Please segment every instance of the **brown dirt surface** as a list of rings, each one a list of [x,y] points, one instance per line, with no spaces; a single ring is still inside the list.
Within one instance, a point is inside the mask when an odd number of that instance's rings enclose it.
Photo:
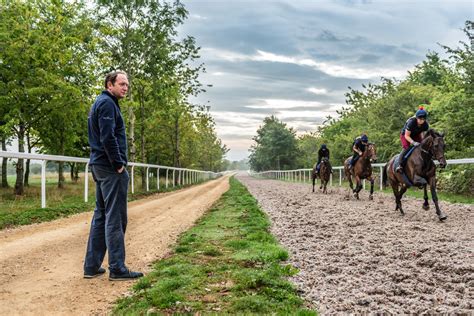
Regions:
[[[133,281],[112,282],[108,280],[108,274],[92,279],[83,279],[83,263],[92,214],[88,212],[55,221],[0,231],[0,315],[4,315],[103,314],[108,312],[118,298],[129,294],[128,290],[132,287]],[[202,184],[174,192],[152,196],[145,199],[129,203],[128,216],[128,225],[126,235],[126,263],[132,270],[149,272],[153,262],[163,257],[169,252],[169,248],[176,240],[179,234],[187,230],[229,187],[229,177],[225,176]],[[107,256],[103,266],[107,268]]]
[[[432,202],[428,211],[422,209],[422,199],[403,198],[406,215],[402,216],[395,209],[395,201],[392,195],[375,192],[373,201],[369,201],[367,191],[361,191],[361,201],[348,196],[348,189],[329,187],[330,194],[312,193],[309,184],[295,184],[281,181],[256,179],[246,176],[238,176],[239,180],[243,182],[272,220],[272,232],[290,252],[290,262],[301,271],[293,279],[302,295],[323,314],[369,313],[400,314],[474,314],[474,205],[440,202],[441,209],[449,215],[445,223],[438,220]]]

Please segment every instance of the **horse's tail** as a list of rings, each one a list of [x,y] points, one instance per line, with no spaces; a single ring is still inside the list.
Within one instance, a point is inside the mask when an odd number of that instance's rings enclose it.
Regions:
[[[382,177],[383,188],[384,187],[388,186],[387,185],[388,177],[388,171],[387,171],[389,163],[386,163],[383,168]]]

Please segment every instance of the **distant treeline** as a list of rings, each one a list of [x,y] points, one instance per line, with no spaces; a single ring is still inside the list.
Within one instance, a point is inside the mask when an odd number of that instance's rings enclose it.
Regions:
[[[447,159],[474,157],[474,49],[474,22],[466,21],[464,31],[468,39],[455,48],[442,46],[448,57],[445,61],[435,52],[429,52],[423,62],[415,66],[414,70],[409,72],[404,80],[382,78],[381,83],[364,85],[362,91],[350,88],[346,95],[346,106],[340,111],[337,118],[328,117],[322,126],[315,132],[296,137],[296,132],[274,117],[267,118],[255,137],[255,144],[250,155],[250,166],[255,170],[309,168],[316,162],[319,145],[326,143],[331,151],[331,160],[334,165],[342,165],[344,159],[350,155],[353,139],[365,132],[371,141],[376,143],[379,162],[384,162],[401,150],[399,135],[405,121],[415,113],[420,104],[425,104],[429,114],[428,119],[431,127],[445,133]],[[474,165],[464,165],[457,167],[451,166],[440,175],[440,186],[449,191],[474,194]]]
[[[21,152],[31,152],[34,147],[42,153],[81,157],[87,157],[89,153],[87,137],[87,119],[88,111],[96,96],[103,88],[103,79],[108,71],[119,69],[127,72],[131,86],[126,100],[121,101],[121,109],[126,121],[130,161],[217,171],[223,168],[223,157],[228,150],[216,135],[215,124],[209,113],[209,107],[190,103],[189,98],[206,91],[198,76],[206,70],[200,61],[199,48],[192,36],[178,36],[177,29],[186,19],[189,14],[180,2],[148,1],[59,1],[35,0],[31,1],[0,1],[0,138],[3,151],[12,139],[17,139],[19,144],[17,150]],[[20,159],[16,165],[15,194],[22,194],[24,185],[28,185],[29,163]],[[59,162],[59,188],[64,184],[64,164]],[[7,159],[3,159],[2,186],[8,186],[5,170]]]

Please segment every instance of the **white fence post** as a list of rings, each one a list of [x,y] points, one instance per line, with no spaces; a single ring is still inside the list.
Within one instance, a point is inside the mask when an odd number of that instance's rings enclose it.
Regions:
[[[148,193],[149,189],[149,167],[146,167],[146,190]]]
[[[380,167],[380,191],[384,190],[383,189],[383,167]]]
[[[85,177],[84,175],[85,183],[84,196],[84,200],[87,204],[88,200],[88,184],[89,178],[88,171],[89,163],[86,163],[85,170]]]
[[[45,160],[42,161],[41,181],[41,197],[42,195],[41,204],[41,208],[45,208],[46,206],[46,167],[47,161]]]
[[[339,169],[339,186],[343,185],[342,184],[342,169]]]
[[[134,192],[134,165],[132,165],[131,170],[131,185],[132,195]]]

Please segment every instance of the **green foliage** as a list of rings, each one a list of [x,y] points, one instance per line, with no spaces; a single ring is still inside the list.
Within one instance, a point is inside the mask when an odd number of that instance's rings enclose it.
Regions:
[[[431,127],[445,133],[447,159],[474,157],[474,49],[471,43],[474,36],[474,22],[468,21],[464,29],[469,41],[454,49],[444,46],[450,60],[442,60],[436,52],[429,52],[423,62],[415,67],[405,80],[399,81],[383,78],[381,83],[364,85],[362,92],[351,88],[346,95],[347,107],[338,112],[339,119],[329,118],[323,126],[315,133],[301,136],[298,140],[298,147],[301,153],[298,162],[298,167],[311,168],[316,158],[316,149],[324,141],[331,151],[331,158],[333,165],[340,165],[351,153],[351,146],[354,138],[362,133],[367,133],[370,141],[375,142],[377,146],[377,154],[379,161],[387,161],[402,149],[399,138],[401,129],[408,118],[414,115],[420,104],[427,104],[428,118]],[[451,167],[439,174],[440,188],[455,193],[472,193],[474,189],[471,168],[462,167]]]
[[[293,314],[298,315],[315,315],[315,312],[303,308],[303,300],[298,296],[294,287],[286,278],[295,274],[299,271],[290,265],[282,265],[282,261],[287,260],[288,254],[268,231],[270,224],[268,218],[259,208],[256,201],[241,183],[231,177],[231,187],[206,215],[200,219],[196,225],[181,236],[173,255],[156,263],[153,271],[139,281],[135,286],[133,296],[119,300],[115,310],[116,314],[144,314],[148,312],[172,314],[190,313],[197,314],[203,313],[244,314],[265,313],[281,315]]]
[[[279,170],[291,169],[295,167],[296,164],[297,150],[296,131],[291,128],[287,128],[285,123],[278,120],[275,116],[264,118],[263,125],[257,131],[257,135],[252,139],[257,143],[250,148],[251,155],[250,153],[249,163],[252,169],[257,171],[274,169]]]

